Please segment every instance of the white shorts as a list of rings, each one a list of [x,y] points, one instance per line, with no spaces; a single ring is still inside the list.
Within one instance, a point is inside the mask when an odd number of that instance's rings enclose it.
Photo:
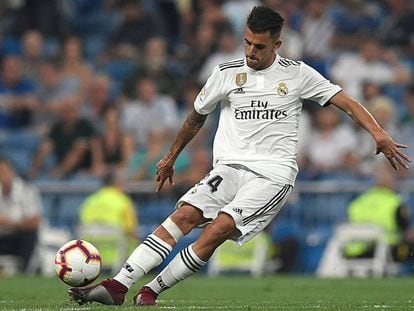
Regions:
[[[199,209],[203,212],[203,216],[211,221],[217,217],[220,212],[228,214],[234,219],[236,226],[240,234],[232,239],[241,246],[263,230],[273,219],[278,213],[286,201],[292,187],[291,185],[277,183],[255,173],[240,165],[217,165],[213,170],[179,199],[176,206],[177,209],[184,203],[188,203]]]

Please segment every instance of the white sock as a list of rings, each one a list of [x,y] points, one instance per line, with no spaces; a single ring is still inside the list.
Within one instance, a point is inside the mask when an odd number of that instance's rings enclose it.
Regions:
[[[172,260],[162,272],[155,277],[152,281],[145,285],[151,288],[154,292],[158,294],[190,276],[196,272],[206,264],[206,263],[197,256],[194,252],[191,244],[173,258]]]
[[[152,233],[136,248],[130,256],[121,270],[121,271],[113,278],[129,288],[139,279],[144,275],[159,265],[165,260],[172,250],[172,246],[167,243]]]

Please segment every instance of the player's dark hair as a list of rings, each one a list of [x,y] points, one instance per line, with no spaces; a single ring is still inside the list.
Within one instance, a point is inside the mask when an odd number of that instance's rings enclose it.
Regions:
[[[277,35],[278,36],[280,35],[284,21],[283,17],[278,13],[270,8],[262,6],[255,6],[251,11],[247,19],[247,25],[250,30],[255,33],[263,33],[269,31],[271,36]]]

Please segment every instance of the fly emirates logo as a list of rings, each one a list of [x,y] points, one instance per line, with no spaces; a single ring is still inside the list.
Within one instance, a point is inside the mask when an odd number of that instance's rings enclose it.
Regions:
[[[249,108],[241,110],[236,108],[234,112],[236,120],[279,120],[283,119],[287,117],[287,111],[285,110],[272,109],[268,109],[268,101],[251,100]]]

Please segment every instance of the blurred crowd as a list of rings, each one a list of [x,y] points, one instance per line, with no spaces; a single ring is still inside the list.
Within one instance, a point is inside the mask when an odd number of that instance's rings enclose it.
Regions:
[[[283,57],[305,61],[362,103],[395,140],[409,145],[408,154],[414,159],[414,84],[412,80],[414,64],[414,2],[409,0],[343,0],[291,1],[269,0],[64,0],[33,0],[9,1],[0,1],[0,155],[11,158],[19,173],[27,179],[66,179],[103,176],[114,169],[124,171],[129,181],[152,180],[155,174],[155,164],[161,159],[189,110],[199,90],[215,65],[244,55],[243,36],[245,18],[254,5],[263,4],[276,9],[285,19],[280,53]],[[314,103],[304,101],[304,111],[300,124],[298,159],[301,169],[300,180],[367,178],[372,175],[375,165],[375,145],[369,134],[357,128],[334,108],[320,108]],[[197,137],[176,162],[176,184],[193,185],[208,171],[211,164],[211,145],[218,114],[213,114]],[[413,169],[402,177],[414,177]]]

